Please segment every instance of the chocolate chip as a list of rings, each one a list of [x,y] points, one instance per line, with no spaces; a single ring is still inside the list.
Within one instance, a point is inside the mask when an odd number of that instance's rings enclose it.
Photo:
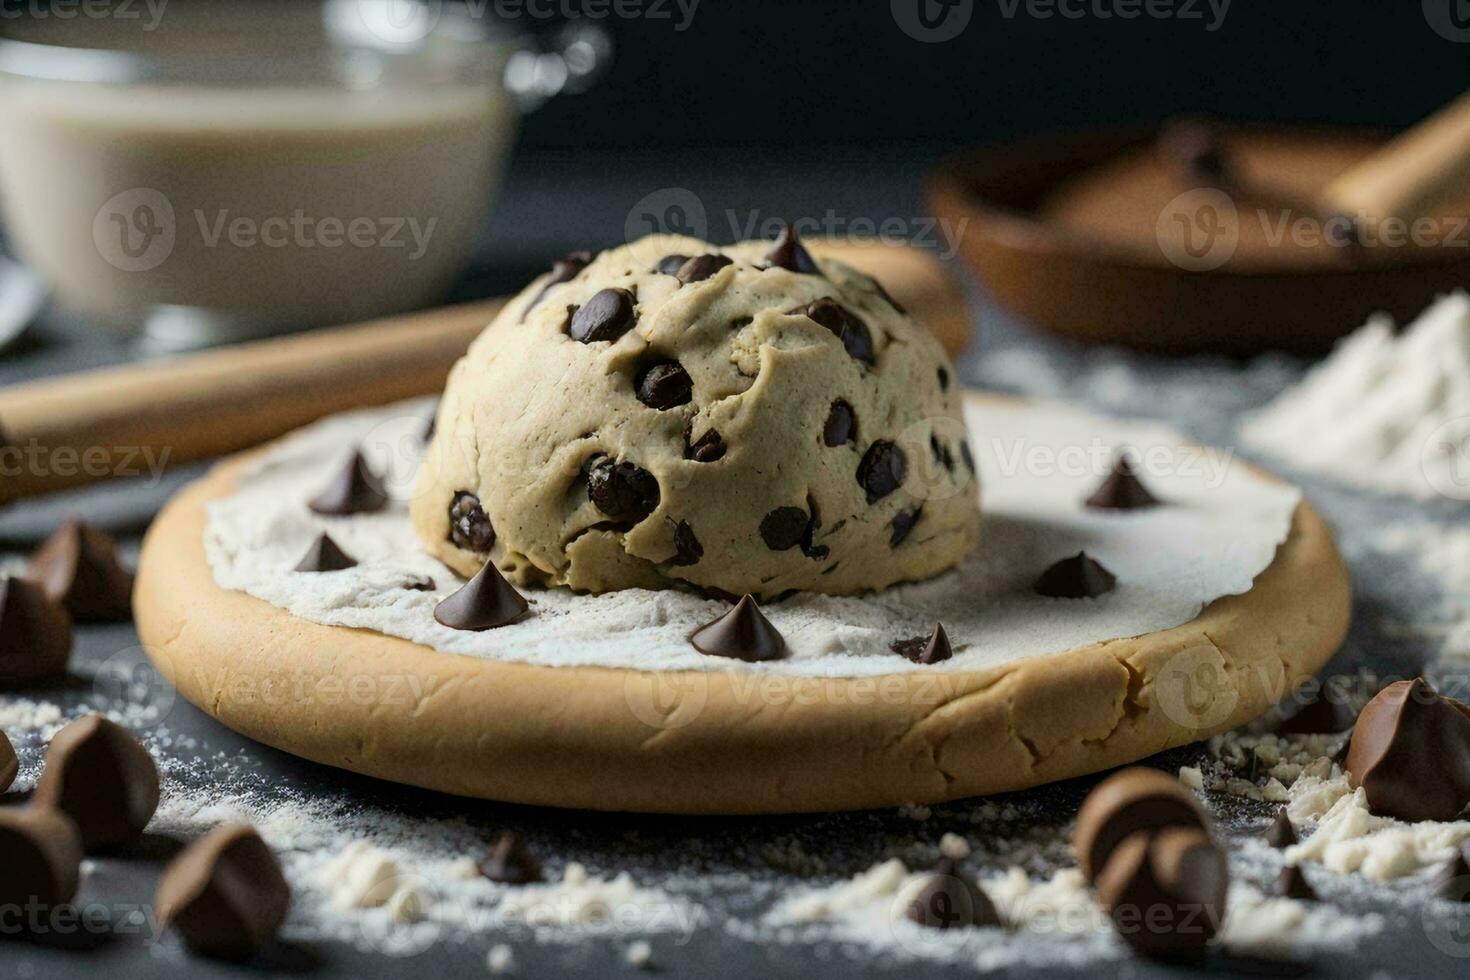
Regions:
[[[1058,561],[1043,572],[1034,585],[1035,591],[1042,596],[1071,599],[1092,598],[1111,592],[1116,587],[1116,578],[1107,568],[1080,551],[1077,555]]]
[[[1283,734],[1334,734],[1345,731],[1353,726],[1356,716],[1341,692],[1330,691],[1325,687],[1318,687],[1307,695],[1295,698],[1286,708],[1286,717],[1274,726],[1275,733]]]
[[[632,293],[623,288],[606,288],[597,292],[571,314],[566,328],[569,336],[574,340],[584,343],[616,341],[629,331],[636,322],[635,300]]]
[[[1297,843],[1298,839],[1293,826],[1287,814],[1286,809],[1282,808],[1277,814],[1264,836],[1268,844],[1277,849],[1284,849]]]
[[[0,730],[0,793],[8,790],[13,783],[18,773],[18,760],[12,744],[4,732]]]
[[[1097,897],[1110,916],[1116,933],[1140,955],[1170,960],[1199,958],[1224,918],[1229,881],[1227,857],[1204,830],[1196,828],[1169,828],[1154,832],[1138,831],[1120,841],[1097,878]]]
[[[784,639],[760,610],[753,598],[748,593],[729,611],[717,619],[699,628],[691,635],[690,642],[700,653],[751,662],[761,662],[782,659],[787,654]]]
[[[867,502],[871,504],[887,496],[901,486],[907,473],[907,459],[902,449],[892,442],[880,440],[872,443],[860,462],[857,471],[857,480],[865,490]]]
[[[539,293],[526,307],[521,316],[522,323],[530,311],[540,304],[553,287],[576,278],[592,261],[594,255],[590,252],[586,250],[569,253],[553,263],[549,276]]]
[[[1470,802],[1470,706],[1441,696],[1423,678],[1391,684],[1372,699],[1358,715],[1345,765],[1352,786],[1364,789],[1370,812],[1409,821],[1452,821]]]
[[[1158,770],[1135,766],[1120,771],[1101,782],[1087,797],[1078,813],[1073,841],[1080,868],[1088,881],[1094,881],[1122,839],[1138,831],[1154,832],[1168,828],[1208,829],[1208,821],[1193,794],[1178,780]]]
[[[953,859],[946,857],[940,859],[931,873],[925,877],[918,891],[905,908],[905,918],[922,926],[943,930],[956,928],[1000,926],[1002,921],[994,905],[973,879],[962,871]]]
[[[810,516],[803,533],[801,541],[801,548],[804,555],[815,560],[824,560],[830,553],[830,549],[825,546],[815,544],[816,536],[821,526],[820,514],[817,502],[812,495],[808,494],[807,499],[807,508]],[[840,522],[834,530],[841,527],[842,522]]]
[[[951,381],[950,373],[945,366],[942,365],[937,368],[937,378],[941,391],[948,391]]]
[[[493,562],[486,562],[479,572],[458,590],[438,603],[433,611],[436,622],[453,629],[478,632],[507,625],[523,617],[529,610],[529,603],[503,576]]]
[[[49,599],[41,586],[27,579],[8,577],[0,580],[0,688],[9,689],[65,675],[72,644],[72,626],[70,618],[63,607]]]
[[[967,441],[961,441],[960,446],[961,457],[965,464],[972,474],[975,473],[976,468],[970,447]]]
[[[778,267],[795,273],[822,275],[821,270],[800,241],[795,227],[788,222],[779,234],[772,248],[765,257],[772,267]]]
[[[733,264],[733,260],[726,256],[718,254],[705,254],[690,258],[677,270],[676,275],[683,284],[693,284],[709,278],[723,268]]]
[[[653,364],[642,370],[635,380],[635,389],[638,400],[648,407],[663,411],[689,403],[692,399],[692,380],[687,372],[678,362],[668,361]]]
[[[131,618],[132,573],[121,564],[116,551],[116,543],[111,536],[78,520],[67,520],[31,556],[25,576],[38,582],[53,601],[61,603],[77,622],[125,621]]]
[[[907,315],[907,310],[893,298],[878,280],[870,278],[869,281],[873,289],[897,312],[902,315]]]
[[[664,275],[675,276],[684,263],[689,260],[689,256],[681,254],[669,254],[660,259],[655,267],[655,271]]]
[[[1156,506],[1161,502],[1144,485],[1135,474],[1127,457],[1120,454],[1114,462],[1113,468],[1109,474],[1086,501],[1088,507],[1096,509],[1123,510],[1143,509]]]
[[[921,507],[911,510],[901,511],[895,515],[890,524],[890,548],[896,548],[903,544],[908,538],[921,517]]]
[[[491,881],[511,885],[523,885],[541,881],[543,876],[541,864],[527,849],[519,835],[505,831],[499,838],[488,854],[478,865],[480,874]]]
[[[175,929],[193,954],[233,961],[248,959],[273,940],[287,916],[292,892],[273,851],[252,827],[230,824],[216,829],[189,845],[163,870],[153,903],[161,925]]]
[[[833,402],[823,428],[823,443],[830,448],[856,442],[856,420],[854,410],[846,401],[840,399]]]
[[[42,808],[30,807],[25,809],[8,808],[0,809],[0,867],[4,867],[4,874],[0,874],[0,907],[17,911],[35,906],[44,912],[39,922],[45,922],[53,910],[70,904],[76,895],[83,852],[82,842],[74,823],[65,814]],[[26,915],[17,914],[14,919],[15,927],[27,928]]]
[[[1319,897],[1300,867],[1296,865],[1287,865],[1280,872],[1273,885],[1273,893],[1278,896],[1301,901],[1316,901]]]
[[[827,296],[806,306],[789,311],[791,315],[804,315],[828,329],[840,339],[845,350],[855,359],[871,365],[876,364],[876,356],[870,331],[864,321]]]
[[[766,514],[760,525],[760,534],[767,547],[776,551],[788,550],[800,544],[810,521],[810,516],[803,508],[791,506],[782,506]]]
[[[1470,860],[1467,860],[1467,850],[1470,850],[1470,844],[1463,844],[1453,857],[1442,866],[1433,878],[1434,893],[1437,897],[1454,902],[1470,902]]]
[[[944,467],[946,471],[953,473],[954,463],[952,453],[941,441],[936,434],[931,434],[930,439],[931,454],[936,464]]]
[[[660,490],[657,480],[647,471],[629,462],[613,462],[610,458],[604,457],[592,465],[587,474],[589,498],[601,512],[613,521],[629,524],[635,524],[647,517],[659,506]]]
[[[293,570],[297,572],[330,572],[348,569],[357,566],[357,561],[348,555],[325,533],[321,532]]]
[[[686,443],[685,458],[704,463],[713,462],[723,458],[727,448],[720,434],[714,429],[707,430],[699,439],[691,443],[689,439],[692,432],[693,419],[686,425],[685,436]]]
[[[489,553],[495,542],[496,536],[492,523],[484,511],[480,498],[476,494],[466,491],[456,491],[452,499],[448,514],[449,522],[449,541],[459,548],[481,554]]]
[[[941,623],[937,623],[930,637],[921,636],[895,642],[890,646],[893,650],[912,662],[926,665],[949,660],[953,652],[948,636]]]
[[[703,557],[704,550],[689,523],[681,520],[675,526],[674,533],[675,555],[669,563],[678,566],[687,566],[695,564]]]
[[[341,516],[380,511],[388,504],[388,496],[378,475],[371,469],[360,451],[355,451],[347,463],[317,496],[307,504],[311,510],[319,514]]]
[[[97,713],[70,723],[53,737],[47,750],[44,767],[33,796],[33,805],[61,810],[75,822],[87,851],[130,843],[141,835],[158,806],[160,791],[158,770],[147,750],[127,730]]]

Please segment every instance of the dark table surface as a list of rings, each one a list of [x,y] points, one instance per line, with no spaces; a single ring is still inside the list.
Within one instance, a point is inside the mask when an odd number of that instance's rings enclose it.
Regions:
[[[476,802],[411,790],[308,763],[241,738],[186,703],[166,696],[147,723],[169,761],[166,776],[187,784],[250,783],[266,794],[331,801],[347,811],[379,809],[432,821],[461,820],[485,833],[518,827],[551,862],[573,857],[607,873],[626,867],[640,877],[678,868],[749,877],[765,896],[805,880],[804,869],[775,855],[798,853],[819,863],[822,881],[853,873],[945,830],[973,826],[971,801],[936,808],[926,822],[892,811],[848,815],[725,819],[591,815]],[[710,238],[729,241],[753,211],[730,212],[727,201],[768,200],[762,215],[906,216],[921,217],[913,162],[896,157],[858,174],[817,170],[753,185],[714,167],[644,161],[648,186],[632,189],[559,158],[520,161],[478,260],[482,271],[467,278],[460,296],[487,295],[513,288],[551,256],[577,244],[617,241],[637,201],[668,186],[692,189],[706,206]],[[1075,401],[1112,414],[1169,419],[1192,436],[1230,446],[1238,413],[1262,402],[1297,376],[1300,364],[1269,359],[1253,364],[1206,358],[1170,362],[1113,351],[1084,350],[1034,334],[1006,319],[975,292],[980,339],[958,367],[967,383]],[[508,942],[515,948],[516,975],[605,975],[632,971],[623,961],[624,942],[539,943],[523,935],[490,935],[432,946],[411,957],[387,958],[329,939],[281,943],[247,966],[216,965],[185,956],[171,939],[158,942],[116,928],[84,940],[10,941],[0,945],[0,969],[6,976],[221,977],[301,972],[325,978],[417,975],[482,976],[491,943]],[[1430,643],[1392,625],[1432,619],[1441,595],[1408,558],[1373,548],[1372,531],[1391,522],[1464,520],[1463,506],[1414,504],[1303,477],[1309,495],[1337,526],[1355,575],[1355,625],[1333,671],[1367,668],[1398,676],[1415,674],[1433,653]],[[843,947],[755,943],[720,928],[722,918],[751,918],[754,893],[715,889],[705,899],[713,924],[684,937],[652,937],[658,973],[678,977],[905,975],[918,969],[935,976],[973,975],[973,965],[904,964]],[[1354,890],[1344,907],[1385,913],[1384,931],[1355,950],[1324,951],[1295,966],[1257,967],[1272,975],[1312,972],[1348,976],[1464,976],[1464,963],[1427,942],[1424,919],[1398,898]],[[0,552],[23,553],[71,513],[114,531],[132,551],[155,510],[197,467],[170,474],[158,485],[116,485],[25,503],[0,514]],[[128,344],[93,332],[74,317],[50,316],[17,351],[0,358],[0,383],[127,359]],[[25,696],[58,704],[67,715],[83,707],[123,708],[108,666],[138,662],[136,634],[123,624],[80,628],[70,683]],[[98,859],[80,900],[104,904],[119,922],[132,902],[146,905],[170,841],[160,839],[125,855]],[[1034,817],[1030,834],[1056,834],[1094,781],[1086,778],[1006,798]],[[1211,801],[1225,833],[1236,837],[1258,834],[1275,808],[1230,798]],[[1180,971],[1125,958],[1071,972],[1156,976]],[[24,781],[38,769],[44,743],[18,736]],[[976,840],[978,864],[990,869],[1006,866],[1005,844]],[[1153,761],[1170,771],[1205,755],[1196,745]],[[1244,968],[1217,959],[1206,968],[1220,974]],[[1440,672],[1440,683],[1465,694],[1458,677]],[[1462,922],[1460,936],[1470,942],[1470,922]]]

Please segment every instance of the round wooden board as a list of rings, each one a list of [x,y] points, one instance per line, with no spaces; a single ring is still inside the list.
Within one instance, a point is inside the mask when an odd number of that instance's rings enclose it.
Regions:
[[[510,802],[606,810],[713,814],[803,812],[929,803],[1023,788],[1106,769],[1230,729],[1261,714],[1325,664],[1345,636],[1351,607],[1348,575],[1323,519],[1306,503],[1299,507],[1288,539],[1248,593],[1219,599],[1185,626],[973,671],[905,673],[865,678],[807,678],[762,674],[758,668],[719,672],[656,672],[584,667],[554,668],[452,655],[379,633],[310,623],[251,596],[217,587],[202,546],[208,502],[228,495],[252,453],[227,460],[176,496],[156,520],[145,541],[134,600],[138,630],[151,660],[188,700],[227,726],[258,741],[317,762],[423,788]]]

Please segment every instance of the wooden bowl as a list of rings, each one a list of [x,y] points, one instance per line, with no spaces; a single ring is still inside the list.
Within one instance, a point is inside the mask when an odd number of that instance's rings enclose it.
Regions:
[[[1308,216],[1233,198],[1236,242],[1209,255],[1183,254],[1170,228],[1204,217],[1197,205],[1218,200],[1165,165],[1154,148],[1159,126],[1056,134],[967,151],[941,163],[927,181],[926,196],[934,215],[955,230],[961,252],[994,297],[1023,320],[1079,340],[1170,353],[1209,351],[1248,355],[1270,350],[1318,354],[1380,309],[1403,321],[1421,311],[1435,296],[1470,282],[1470,233],[1462,224],[1470,208],[1460,204],[1442,210],[1433,243],[1351,248],[1279,235],[1282,225]],[[1388,134],[1378,131],[1234,125],[1220,129],[1222,141],[1246,171],[1287,195],[1306,196],[1382,144]]]

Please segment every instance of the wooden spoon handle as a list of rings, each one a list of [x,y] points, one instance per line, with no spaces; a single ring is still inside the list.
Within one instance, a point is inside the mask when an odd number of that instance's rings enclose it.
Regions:
[[[76,373],[0,389],[0,505],[36,494],[117,478],[156,475],[164,466],[221,455],[253,446],[329,414],[440,391],[450,368],[506,301],[502,298],[164,359]],[[816,253],[844,260],[875,277],[953,352],[964,346],[969,330],[963,294],[932,254],[908,247],[815,243]]]
[[[1394,139],[1331,181],[1318,195],[1325,212],[1375,224],[1391,217],[1410,222],[1429,215],[1452,194],[1470,187],[1470,93],[1466,93]]]

